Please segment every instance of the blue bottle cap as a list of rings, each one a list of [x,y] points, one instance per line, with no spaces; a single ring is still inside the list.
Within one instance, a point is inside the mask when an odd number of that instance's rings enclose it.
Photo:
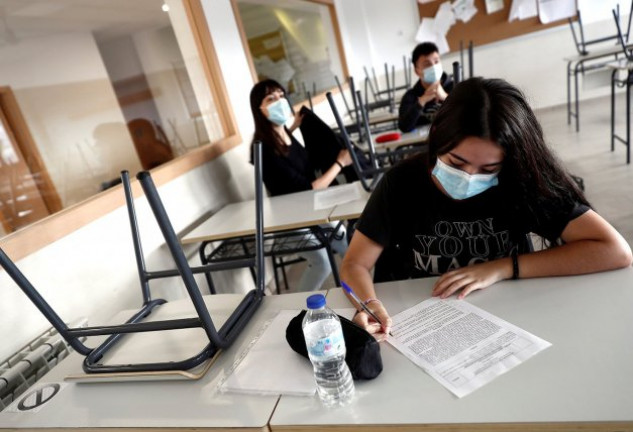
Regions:
[[[316,294],[309,296],[307,299],[307,307],[310,309],[318,309],[325,306],[326,304],[326,300],[324,295],[322,294]]]

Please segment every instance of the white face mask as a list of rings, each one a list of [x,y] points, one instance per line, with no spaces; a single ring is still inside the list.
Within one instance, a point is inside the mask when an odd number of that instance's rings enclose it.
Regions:
[[[292,116],[292,111],[288,102],[286,98],[280,98],[280,99],[270,104],[266,107],[268,112],[267,118],[272,122],[280,126],[285,124]]]
[[[460,200],[466,199],[481,193],[498,184],[498,173],[486,174],[469,174],[456,168],[449,166],[440,159],[438,158],[432,173],[440,183],[444,189],[453,199]]]
[[[423,81],[430,84],[440,81],[443,73],[443,69],[441,63],[437,63],[432,66],[428,67],[423,70]]]

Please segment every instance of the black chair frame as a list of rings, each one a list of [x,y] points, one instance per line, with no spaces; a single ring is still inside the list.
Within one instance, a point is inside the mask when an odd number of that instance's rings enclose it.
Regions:
[[[278,272],[281,272],[286,290],[289,290],[285,266],[301,262],[302,258],[286,260],[282,257],[325,248],[332,271],[335,284],[340,287],[340,279],[337,266],[331,246],[332,241],[338,234],[343,222],[339,222],[335,227],[326,227],[316,226],[298,230],[284,231],[266,234],[264,238],[264,256],[273,258],[273,273],[277,291],[281,294],[281,285]],[[198,252],[202,264],[230,262],[237,259],[249,259],[254,257],[256,244],[254,236],[246,236],[223,240],[216,248],[215,246],[217,242],[211,241],[202,242]],[[211,272],[206,272],[205,276],[210,284],[213,284]],[[249,267],[254,280],[256,277],[255,267]]]
[[[143,299],[143,304],[139,311],[121,325],[69,328],[3,250],[0,248],[0,264],[14,281],[72,348],[85,357],[82,367],[86,373],[107,373],[187,370],[197,366],[215,355],[218,351],[229,347],[241,332],[261,303],[264,293],[263,226],[263,212],[259,211],[256,216],[256,257],[252,261],[257,269],[257,287],[246,294],[240,303],[218,331],[207,309],[192,272],[151,177],[149,172],[140,172],[137,176],[177,268],[177,273],[169,271],[164,273],[159,277],[181,276],[198,317],[145,322],[141,322],[158,306],[167,302],[163,299],[150,299],[148,282],[151,277],[140,274]],[[182,329],[203,328],[210,342],[197,354],[188,358],[175,361],[108,365],[100,363],[106,353],[120,341],[125,334]],[[94,348],[89,348],[80,339],[91,336],[108,336],[104,342]],[[261,171],[261,142],[255,146],[255,169]],[[139,270],[145,266],[140,251],[140,243],[135,238],[135,250]],[[263,195],[261,184],[255,184],[256,201],[261,202]],[[223,263],[215,266],[216,269],[225,269],[236,263]]]

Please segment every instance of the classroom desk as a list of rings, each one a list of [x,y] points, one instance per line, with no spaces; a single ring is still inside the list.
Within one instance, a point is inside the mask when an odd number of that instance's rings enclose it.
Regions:
[[[597,67],[596,65],[585,67],[585,62],[596,60],[611,56],[617,57],[618,54],[623,54],[622,48],[619,44],[613,47],[592,51],[585,55],[579,55],[563,58],[567,63],[567,123],[571,125],[571,118],[575,116],[576,124],[576,131],[579,131],[579,100],[578,75],[590,69]],[[571,79],[572,75],[574,79],[574,111],[572,111],[572,98]],[[633,48],[633,44],[629,44],[626,48]],[[599,67],[604,66],[600,63]]]
[[[0,430],[38,430],[49,428],[56,430],[93,431],[135,430],[140,432],[162,430],[264,431],[270,430],[267,425],[279,397],[219,392],[218,388],[224,375],[228,375],[234,363],[257,335],[263,323],[273,318],[281,309],[300,309],[305,307],[306,292],[265,297],[251,321],[231,347],[220,354],[208,372],[197,381],[113,382],[95,383],[64,382],[64,378],[70,374],[81,373],[82,356],[74,352],[39,381],[36,386],[48,383],[61,383],[62,389],[36,410],[15,413],[5,410],[0,413]],[[199,328],[173,332],[149,333],[145,335],[129,335],[114,354],[116,359],[146,360],[149,347],[152,358],[173,355],[180,356],[193,345],[203,346],[208,341]],[[222,323],[243,296],[236,294],[204,296],[213,318]],[[158,319],[194,316],[190,300],[184,299],[158,306],[150,319]],[[129,310],[117,315],[116,322],[131,315]],[[143,353],[129,348],[134,345],[147,350]],[[170,349],[160,350],[167,342],[174,344]],[[30,394],[28,389],[18,400]]]
[[[394,112],[384,111],[373,112],[369,113],[368,122],[370,129],[375,129],[380,130],[389,128],[388,123],[393,123],[393,128],[397,128],[397,123],[399,116],[396,108]],[[358,132],[356,121],[348,115],[343,118],[343,123],[348,131],[348,133]],[[338,125],[334,123],[329,126],[334,130],[338,130]],[[362,128],[362,121],[361,126]],[[382,125],[384,126],[377,126]]]
[[[616,140],[626,146],[626,163],[630,164],[630,143],[631,139],[630,132],[630,90],[633,83],[633,62],[626,59],[621,60],[608,63],[607,67],[613,70],[611,77],[611,150],[613,153]],[[616,134],[615,129],[615,113],[616,109],[615,98],[615,89],[616,85],[626,87],[626,137],[625,139]],[[625,78],[619,78],[619,72],[624,72]]]
[[[264,232],[267,233],[309,227],[327,223],[332,209],[314,210],[314,190],[309,190],[296,193],[264,198]],[[249,200],[230,204],[224,207],[181,239],[183,244],[245,236],[255,234],[255,200]]]
[[[356,383],[356,397],[347,407],[325,410],[316,398],[302,398],[282,396],[270,421],[272,431],[303,431],[307,430],[350,431],[365,429],[376,431],[510,431],[633,431],[633,267],[628,269],[576,277],[545,278],[502,282],[468,296],[465,300],[552,343],[552,346],[469,395],[459,399],[388,344],[383,342],[381,348],[384,370],[375,380]],[[393,315],[428,298],[434,279],[420,279],[377,285],[377,295]],[[328,305],[340,308],[347,301],[339,289],[328,293]]]

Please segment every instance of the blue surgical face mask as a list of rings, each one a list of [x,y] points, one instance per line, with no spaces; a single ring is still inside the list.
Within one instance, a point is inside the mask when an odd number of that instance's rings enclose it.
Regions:
[[[292,111],[288,102],[286,98],[281,98],[276,101],[270,104],[266,107],[268,112],[267,118],[272,122],[280,126],[285,124],[289,120],[292,115]]]
[[[430,84],[440,81],[441,77],[442,77],[443,71],[441,63],[438,63],[424,69],[423,70],[423,81]]]
[[[447,193],[454,199],[459,200],[466,199],[481,193],[494,186],[498,185],[498,173],[488,174],[469,174],[463,171],[448,165],[438,158],[432,173],[442,186]]]

